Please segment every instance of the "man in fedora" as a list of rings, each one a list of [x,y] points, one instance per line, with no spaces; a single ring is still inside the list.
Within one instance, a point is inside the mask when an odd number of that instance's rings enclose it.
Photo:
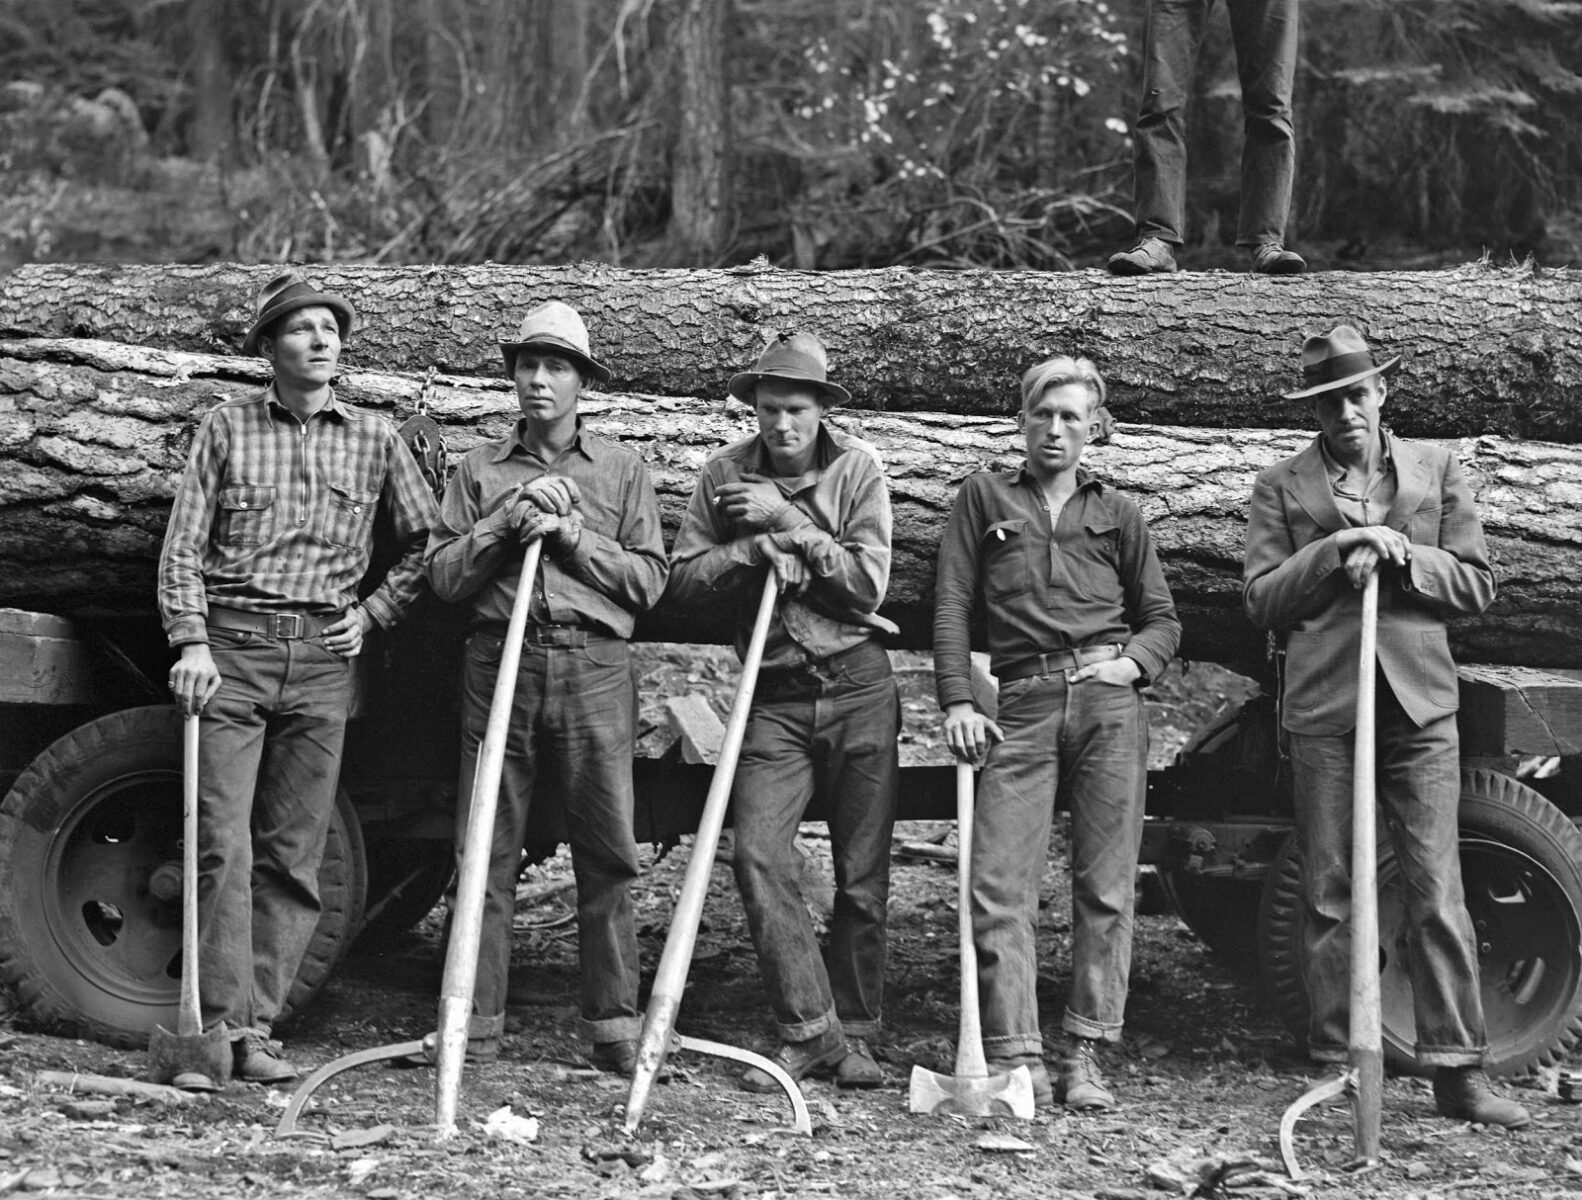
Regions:
[[[1129,981],[1136,863],[1143,831],[1148,730],[1141,688],[1166,668],[1182,630],[1147,527],[1136,505],[1080,466],[1087,445],[1109,434],[1104,383],[1092,361],[1056,355],[1023,375],[1018,420],[1026,457],[1014,470],[979,472],[962,483],[946,527],[938,559],[934,625],[935,674],[946,742],[960,761],[984,761],[971,859],[973,932],[978,955],[984,1050],[992,1072],[1028,1067],[1036,1105],[1047,1108],[1056,1092],[1043,1061],[1037,997],[1036,933],[1039,895],[1057,795],[1067,798],[1071,815],[1072,980],[1061,1024],[1067,1037],[1060,1078],[1062,1102],[1074,1110],[1104,1110],[1116,1103],[1098,1065],[1098,1044],[1120,1040]],[[969,663],[974,612],[983,614],[992,672],[1000,682],[996,721],[975,706]]]
[[[526,545],[543,540],[520,661],[492,844],[467,1055],[477,1061],[496,1057],[504,1025],[515,891],[532,804],[552,796],[561,800],[576,882],[582,1029],[597,1066],[630,1076],[637,1060],[639,963],[631,891],[639,866],[633,831],[632,761],[637,700],[628,647],[636,618],[663,593],[667,572],[657,502],[646,466],[637,453],[597,436],[578,415],[579,398],[588,383],[609,381],[611,370],[592,355],[582,316],[564,302],[546,301],[526,314],[515,339],[500,342],[506,374],[514,383],[520,418],[504,436],[468,452],[447,487],[425,559],[429,580],[441,599],[470,606],[462,686],[462,745],[457,846],[464,844],[469,799]]]
[[[729,393],[755,410],[759,433],[710,454],[675,542],[669,601],[710,605],[728,596],[739,600],[738,653],[744,652],[766,569],[775,572],[782,594],[771,625],[733,788],[735,872],[781,1041],[774,1060],[795,1079],[833,1068],[842,1087],[872,1087],[884,1080],[867,1042],[877,1033],[882,1015],[890,843],[898,798],[899,697],[886,651],[875,640],[891,559],[891,515],[883,469],[873,447],[824,421],[830,407],[850,400],[847,390],[828,381],[825,348],[814,335],[798,332],[773,338],[752,370],[732,376]],[[826,959],[822,959],[799,888],[801,860],[794,843],[802,816],[816,795],[827,810],[836,888]],[[741,1079],[747,1091],[776,1091],[772,1077],[753,1067]]]
[[[318,870],[334,805],[354,658],[370,629],[399,622],[422,586],[421,555],[436,508],[430,491],[393,425],[338,400],[331,385],[342,344],[355,324],[352,305],[288,271],[264,286],[242,350],[263,355],[273,367],[273,382],[256,395],[224,401],[204,415],[174,500],[159,565],[159,605],[170,644],[180,652],[169,683],[182,712],[200,714],[200,981],[204,1026],[225,1022],[237,1038],[237,1072],[243,1079],[279,1083],[297,1074],[268,1039],[319,917]],[[401,554],[378,587],[359,602],[358,588],[370,564],[374,517],[386,511]]]
[[[1400,440],[1380,423],[1388,376],[1400,364],[1397,356],[1377,366],[1361,333],[1345,324],[1306,339],[1301,352],[1303,387],[1284,398],[1310,401],[1320,433],[1305,450],[1259,474],[1252,497],[1244,566],[1244,606],[1253,623],[1286,637],[1282,724],[1289,737],[1302,882],[1305,975],[1311,1012],[1307,1051],[1317,1062],[1347,1061],[1352,769],[1360,630],[1360,591],[1371,572],[1380,571],[1377,635],[1377,716],[1378,790],[1403,877],[1419,1063],[1434,1068],[1434,1092],[1440,1113],[1454,1118],[1517,1128],[1530,1120],[1525,1108],[1493,1094],[1481,1065],[1487,1048],[1473,932],[1464,904],[1456,824],[1459,797],[1458,682],[1445,631],[1448,616],[1481,613],[1495,597],[1495,581],[1472,495],[1450,450]]]

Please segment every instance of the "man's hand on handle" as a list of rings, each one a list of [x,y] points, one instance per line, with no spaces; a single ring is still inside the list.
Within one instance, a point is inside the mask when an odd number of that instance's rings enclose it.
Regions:
[[[779,591],[783,593],[789,590],[794,593],[801,593],[811,579],[806,564],[799,554],[782,550],[769,534],[757,534],[753,541],[758,550],[768,562],[777,579]]]
[[[969,702],[960,702],[947,707],[943,730],[946,743],[959,761],[979,763],[993,743],[1003,740],[1003,734],[999,726],[981,713]]]
[[[1342,530],[1335,534],[1346,574],[1354,588],[1361,589],[1369,576],[1382,565],[1387,564],[1402,568],[1410,562],[1412,551],[1411,541],[1405,534],[1385,526],[1363,526]]]
[[[183,716],[198,715],[220,687],[221,677],[214,663],[209,646],[205,643],[189,643],[182,646],[179,659],[171,668],[168,681],[174,699]]]

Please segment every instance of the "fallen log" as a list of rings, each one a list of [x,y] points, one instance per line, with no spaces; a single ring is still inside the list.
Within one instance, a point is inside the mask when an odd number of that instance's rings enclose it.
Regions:
[[[830,345],[836,372],[862,409],[998,414],[1013,408],[1020,371],[1056,351],[1095,359],[1112,386],[1115,416],[1132,423],[1218,427],[1301,428],[1309,424],[1308,406],[1278,399],[1297,382],[1296,360],[1303,337],[1345,319],[1358,324],[1381,350],[1408,357],[1393,383],[1392,421],[1410,436],[1461,437],[1487,433],[1570,443],[1582,438],[1582,271],[1475,265],[1443,272],[1331,273],[1280,278],[1216,271],[1122,280],[1097,272],[1054,273],[893,269],[820,273],[771,269],[634,271],[584,263],[566,267],[313,267],[314,281],[350,297],[363,317],[345,364],[386,371],[493,375],[500,369],[496,343],[536,301],[558,296],[583,310],[618,391],[709,398],[723,395],[728,376],[753,360],[767,337],[790,328],[811,329]],[[249,325],[252,297],[276,266],[27,265],[0,282],[0,334],[97,338],[199,353],[237,349]]]
[[[197,421],[220,398],[249,392],[266,378],[261,361],[153,350],[104,342],[38,339],[0,342],[0,604],[71,615],[147,612],[152,608],[154,565],[174,489]],[[1089,451],[1092,469],[1134,498],[1150,523],[1186,626],[1185,657],[1247,664],[1261,659],[1263,640],[1240,615],[1240,568],[1248,499],[1257,470],[1301,448],[1313,435],[1295,429],[1234,431],[1123,424],[1113,444]],[[1465,660],[1582,668],[1582,448],[1486,436],[1453,442],[1477,496],[1501,578],[1500,596],[1488,614],[1452,625],[1458,652]],[[927,646],[938,537],[956,490],[968,473],[1016,463],[1020,444],[1010,419],[933,414],[846,413],[837,419],[876,444],[884,455],[895,513],[895,559],[886,613],[903,626],[903,645]],[[745,407],[689,398],[594,393],[583,410],[603,435],[637,449],[650,465],[670,541],[708,451],[753,429]],[[443,424],[453,456],[502,432],[515,417],[514,397],[504,381],[346,371],[337,386],[345,398],[400,420],[422,403]],[[642,637],[715,642],[729,638],[731,614],[661,610],[642,623]]]

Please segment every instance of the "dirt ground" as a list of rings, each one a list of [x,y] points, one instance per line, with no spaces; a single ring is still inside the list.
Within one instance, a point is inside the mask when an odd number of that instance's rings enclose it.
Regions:
[[[1514,1135],[1437,1118],[1425,1081],[1395,1078],[1386,1083],[1382,1168],[1352,1175],[1349,1108],[1316,1109],[1299,1126],[1298,1149],[1313,1178],[1295,1185],[1278,1168],[1276,1133],[1283,1109],[1318,1078],[1248,984],[1232,977],[1173,915],[1140,916],[1125,1039],[1103,1061],[1122,1106],[1108,1115],[1041,1113],[1033,1122],[909,1115],[906,1086],[913,1063],[949,1074],[957,1020],[954,863],[897,851],[893,874],[885,1032],[875,1046],[888,1082],[872,1093],[839,1092],[829,1080],[804,1083],[814,1136],[795,1134],[786,1100],[738,1091],[734,1064],[704,1055],[677,1053],[635,1137],[622,1133],[626,1082],[592,1070],[576,1037],[576,946],[567,891],[519,908],[508,1022],[501,1062],[465,1071],[459,1137],[441,1144],[433,1139],[433,1071],[364,1066],[337,1077],[317,1092],[293,1139],[272,1135],[290,1091],[236,1083],[219,1095],[181,1106],[78,1094],[37,1081],[41,1070],[137,1077],[145,1056],[26,1031],[0,1010],[0,1193],[122,1198],[363,1196],[383,1200],[436,1196],[709,1198],[770,1200],[787,1196],[969,1198],[999,1196],[1124,1198],[1178,1194],[1222,1174],[1234,1196],[1538,1197],[1582,1195],[1582,1111],[1551,1094],[1555,1076],[1503,1083],[1535,1112],[1534,1126]],[[281,1031],[293,1061],[312,1068],[357,1050],[418,1038],[433,1027],[442,960],[438,912],[383,954],[351,954],[301,1020]],[[679,1027],[682,1033],[769,1052],[774,1033],[729,867],[717,861]],[[1040,904],[1040,995],[1044,1029],[1055,1034],[1068,978],[1069,903],[1063,834],[1057,826]],[[658,962],[689,845],[657,862],[648,847],[636,907],[646,973]],[[827,913],[828,847],[821,825],[804,828],[810,914]],[[1190,703],[1156,713],[1155,730],[1186,727],[1225,700],[1212,680]],[[532,1142],[516,1144],[485,1131],[485,1119],[503,1107],[538,1124]],[[897,828],[896,844],[952,848],[953,825],[909,822]],[[525,874],[524,889],[570,877],[565,852]],[[913,754],[930,755],[932,714],[912,709]],[[657,663],[651,671],[691,673],[709,691],[709,666]],[[1170,1167],[1193,1183],[1167,1187]],[[930,704],[911,684],[907,704]]]

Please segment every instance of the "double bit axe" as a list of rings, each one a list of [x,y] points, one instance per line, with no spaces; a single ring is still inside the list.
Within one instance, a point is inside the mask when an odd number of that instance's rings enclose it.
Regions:
[[[778,591],[776,575],[770,570],[765,579],[760,603],[722,745],[652,989],[641,1032],[637,1061],[625,1113],[625,1131],[633,1134],[641,1121],[654,1083],[672,1047],[727,1058],[760,1068],[776,1080],[786,1091],[793,1108],[795,1128],[811,1136],[811,1119],[804,1100],[793,1079],[764,1056],[719,1043],[675,1034],[674,1029],[696,941],[704,903]]]
[[[1379,1163],[1383,1075],[1377,886],[1375,741],[1375,675],[1379,576],[1376,568],[1367,578],[1361,601],[1361,631],[1353,763],[1351,898],[1350,1017],[1347,1072],[1310,1090],[1287,1108],[1279,1127],[1279,1144],[1284,1163],[1293,1181],[1305,1178],[1296,1158],[1294,1143],[1295,1124],[1308,1109],[1325,1100],[1348,1093],[1353,1107],[1355,1167],[1372,1167]]]

